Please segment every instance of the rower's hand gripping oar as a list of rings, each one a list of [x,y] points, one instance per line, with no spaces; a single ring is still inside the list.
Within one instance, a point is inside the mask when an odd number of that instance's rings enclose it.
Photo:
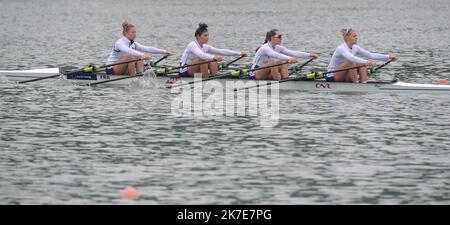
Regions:
[[[169,88],[178,87],[182,86],[194,84],[200,82],[202,82],[215,79],[227,77],[231,75],[234,75],[236,71],[232,71],[226,74],[215,76],[199,80],[195,80],[187,83],[175,85],[169,86],[166,87]],[[256,68],[249,70],[243,70],[237,71],[239,74],[239,75],[243,73],[244,72],[248,73],[249,72],[257,71],[258,70],[270,68],[279,66],[283,65],[288,64],[288,62],[284,62],[284,63],[277,64],[269,66]]]
[[[67,75],[84,72],[97,72],[99,69],[113,66],[130,63],[142,60],[140,59],[137,59],[128,61],[122,62],[120,62],[112,64],[99,66],[89,66],[79,70],[71,71],[64,73],[57,74],[49,76],[37,78],[19,82],[20,84],[32,82],[47,79],[57,77],[63,75]]]

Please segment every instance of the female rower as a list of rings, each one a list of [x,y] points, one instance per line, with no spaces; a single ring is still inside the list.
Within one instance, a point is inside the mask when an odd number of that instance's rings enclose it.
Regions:
[[[209,35],[206,24],[199,24],[199,26],[195,32],[195,36],[196,40],[189,43],[183,53],[180,65],[184,66],[185,65],[194,64],[209,61],[213,61],[213,62],[201,64],[196,66],[192,66],[180,68],[179,73],[180,77],[192,76],[196,73],[201,72],[203,77],[206,78],[208,77],[208,70],[212,77],[213,76],[217,75],[218,69],[218,62],[223,60],[223,56],[247,56],[247,52],[239,52],[231,50],[225,49],[218,49],[211,46],[207,44],[209,39]]]
[[[126,64],[122,64],[111,67],[106,68],[107,74],[124,75],[132,75],[138,73],[142,73],[144,69],[144,64],[143,60],[150,60],[150,55],[142,52],[145,52],[155,54],[163,54],[168,57],[173,54],[169,51],[147,46],[142,45],[134,41],[135,40],[137,31],[135,26],[127,21],[122,22],[123,32],[123,37],[117,40],[108,59],[106,64],[111,64],[129,61],[137,59],[141,59],[142,60]]]
[[[282,39],[282,33],[277,29],[273,29],[266,33],[266,37],[264,42],[262,46],[257,49],[255,56],[253,60],[251,69],[255,69],[261,67],[266,67],[275,65],[280,64],[287,61],[288,64],[296,63],[298,61],[294,58],[316,58],[319,56],[315,53],[308,53],[297,51],[290,50],[280,44]],[[248,74],[250,79],[263,80],[279,80],[288,77],[289,73],[287,64],[282,65],[254,71]]]
[[[371,60],[387,61],[390,59],[396,62],[397,58],[396,54],[391,54],[387,55],[374,53],[367,51],[357,45],[356,45],[358,38],[357,34],[355,29],[345,29],[345,28],[341,30],[344,41],[340,46],[338,46],[333,55],[328,66],[328,71],[332,71],[360,65],[365,65],[365,66],[355,69],[332,73],[326,74],[326,80],[330,82],[350,82],[359,83],[357,82],[365,83],[367,82],[368,76],[367,67],[375,65],[375,62]],[[364,59],[356,56],[356,55],[360,55],[369,59],[368,61]]]

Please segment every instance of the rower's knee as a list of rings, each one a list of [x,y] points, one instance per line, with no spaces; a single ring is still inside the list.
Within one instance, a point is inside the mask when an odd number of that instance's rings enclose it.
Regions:
[[[127,56],[122,57],[121,60],[122,61],[129,61],[137,59],[137,57],[135,57],[127,55]]]

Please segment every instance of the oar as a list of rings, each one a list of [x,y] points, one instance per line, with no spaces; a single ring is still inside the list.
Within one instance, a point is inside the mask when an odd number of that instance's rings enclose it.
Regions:
[[[156,71],[157,74],[166,74],[166,75],[178,73],[179,72],[174,70],[176,70],[187,67],[195,66],[209,63],[217,61],[215,60],[209,60],[211,61],[207,61],[193,64],[187,64],[182,66],[174,67],[161,68]],[[170,71],[166,71],[167,68]]]
[[[393,61],[393,59],[390,60],[375,68],[370,68],[369,73],[369,74],[373,74],[375,73],[380,69],[387,65]]]
[[[301,76],[292,78],[288,78],[283,80],[273,82],[269,82],[248,87],[242,88],[239,89],[235,88],[234,91],[245,90],[252,88],[255,88],[265,86],[269,86],[269,85],[281,83],[286,82],[293,81],[301,79],[308,79],[317,78],[317,74],[315,73],[310,73],[305,76]],[[331,73],[339,72],[362,67],[364,67],[367,65],[358,65],[360,66],[356,66],[342,69],[332,71],[328,71],[323,73],[320,73],[320,76],[322,76],[326,74]]]
[[[168,57],[167,55],[160,58],[160,59],[154,62],[151,62],[151,60],[148,64],[148,66],[154,67],[160,62]]]
[[[220,69],[227,69],[230,65],[243,58],[244,57],[246,56],[241,56],[227,63],[222,64]]]
[[[231,75],[234,71],[233,71],[225,74],[211,77],[200,80],[195,80],[187,83],[171,86],[166,87],[168,88],[177,87],[181,86],[194,84],[198,82],[202,82],[215,79],[226,77]],[[284,62],[284,63],[277,64],[269,66],[256,68],[255,69],[247,70],[246,69],[247,74],[249,72],[257,71],[258,70],[265,69],[273,67],[282,66],[280,65],[288,64],[288,62]],[[240,73],[244,72],[241,69]]]
[[[165,68],[162,68],[156,71],[156,74],[164,74],[168,75],[178,73],[178,71],[173,71],[187,66],[186,64],[185,66],[177,67],[168,67],[169,71],[165,71]],[[232,64],[244,57],[246,56],[241,56],[227,63],[221,64],[219,69],[225,69],[229,67]],[[211,63],[209,62],[215,62],[213,61],[215,60],[201,63],[200,64]],[[191,66],[200,65],[198,64],[192,64],[188,66]]]
[[[20,84],[32,82],[42,80],[56,77],[62,75],[68,75],[82,72],[86,69],[84,68],[82,69],[77,70],[73,71],[70,71],[65,73],[52,75],[50,76],[42,77],[19,82]],[[107,65],[103,65],[99,67],[92,67],[93,72],[96,72],[96,70],[103,68],[119,65],[124,64],[140,61],[142,59],[136,59],[134,60],[133,60],[122,62]]]
[[[134,78],[139,77],[144,75],[144,73],[139,73],[139,74],[127,76],[122,77],[114,79],[107,80],[101,81],[96,82],[88,84],[91,86],[95,86],[99,84],[102,84],[116,81],[121,80]],[[208,63],[213,62],[216,60],[212,60],[210,61],[209,61],[193,64],[181,66],[173,68],[174,70],[177,69],[198,65]]]
[[[301,71],[302,68],[314,60],[314,58],[310,58],[309,60],[299,66],[293,67],[292,71],[288,74],[291,75],[296,72]]]

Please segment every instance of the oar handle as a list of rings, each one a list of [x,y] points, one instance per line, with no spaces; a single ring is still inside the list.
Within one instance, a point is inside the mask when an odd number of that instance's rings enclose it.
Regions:
[[[371,69],[370,68],[369,74],[373,74],[375,73],[380,69],[387,65],[393,61],[393,59],[390,60],[375,68]]]

